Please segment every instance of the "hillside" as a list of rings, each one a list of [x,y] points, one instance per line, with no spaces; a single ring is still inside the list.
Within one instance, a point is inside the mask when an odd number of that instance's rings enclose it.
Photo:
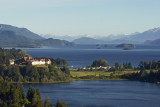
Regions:
[[[127,38],[125,39],[128,40],[134,40],[138,42],[144,42],[148,40],[152,40],[159,39],[160,37],[160,28],[153,28],[155,29],[151,29],[144,32],[133,35],[131,35]]]
[[[45,39],[43,37],[39,36],[39,35],[32,32],[25,28],[19,28],[14,26],[2,24],[0,24],[0,32],[5,31],[12,31],[17,33],[17,35],[20,35],[34,40],[41,39]]]
[[[149,41],[149,44],[160,45],[160,39],[155,39],[157,40]]]
[[[11,31],[1,31],[0,34],[0,47],[29,47],[33,48],[34,47],[38,47],[38,45],[34,43],[34,41],[30,39],[17,34],[15,32]]]
[[[54,39],[52,38],[47,38],[49,39],[38,40],[34,42],[37,44],[39,44],[43,46],[67,46],[74,45],[74,43],[73,42],[69,42],[65,40]]]
[[[20,28],[9,25],[0,24],[0,47],[12,47],[29,48],[37,48],[45,46],[64,46],[73,45],[73,43],[72,42],[64,41],[66,40],[52,39],[53,38],[46,39],[40,36],[39,35],[32,32],[25,28]]]

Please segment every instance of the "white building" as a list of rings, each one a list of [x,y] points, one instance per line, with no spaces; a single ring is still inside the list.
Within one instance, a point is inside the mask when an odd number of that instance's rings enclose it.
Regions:
[[[10,65],[14,65],[15,63],[14,62],[15,60],[14,59],[10,59],[9,61]]]
[[[51,60],[49,59],[33,59],[30,57],[23,57],[25,58],[17,59],[18,60],[10,59],[9,61],[10,65],[29,65],[27,64],[36,65],[40,65],[51,64]]]
[[[40,65],[51,64],[51,60],[39,59],[32,59],[34,60],[30,60],[30,64],[33,65]]]

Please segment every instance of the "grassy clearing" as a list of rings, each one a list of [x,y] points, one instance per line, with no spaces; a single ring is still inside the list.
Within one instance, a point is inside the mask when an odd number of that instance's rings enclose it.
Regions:
[[[74,77],[78,77],[91,76],[97,76],[98,78],[99,75],[110,76],[110,75],[112,72],[98,71],[72,71],[70,72],[73,78]]]
[[[121,75],[129,73],[136,73],[140,71],[129,70],[131,71],[127,70],[128,71],[124,70],[126,71],[117,71],[113,72],[99,71],[79,71],[74,70],[70,71],[71,74],[73,79],[77,80],[82,79],[83,80],[84,79],[93,80],[91,79],[96,79],[111,80],[118,80],[122,78],[119,78]]]

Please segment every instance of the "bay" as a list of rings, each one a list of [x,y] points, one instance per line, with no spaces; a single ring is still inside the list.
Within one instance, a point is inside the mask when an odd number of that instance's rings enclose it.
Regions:
[[[25,92],[26,92],[30,85],[31,85],[35,88],[39,88],[42,96],[43,101],[47,95],[54,106],[58,98],[62,101],[66,102],[69,106],[70,107],[79,107],[83,106],[92,107],[160,107],[160,90],[160,86],[155,84],[141,82],[133,81],[113,80],[93,80],[89,81],[74,81],[70,83],[47,84],[24,84],[23,84]]]

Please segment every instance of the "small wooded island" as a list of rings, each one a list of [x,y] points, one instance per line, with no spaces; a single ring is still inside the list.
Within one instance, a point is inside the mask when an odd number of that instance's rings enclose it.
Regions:
[[[133,44],[122,44],[115,46],[118,48],[123,48],[123,50],[131,50],[135,48],[136,46]]]

